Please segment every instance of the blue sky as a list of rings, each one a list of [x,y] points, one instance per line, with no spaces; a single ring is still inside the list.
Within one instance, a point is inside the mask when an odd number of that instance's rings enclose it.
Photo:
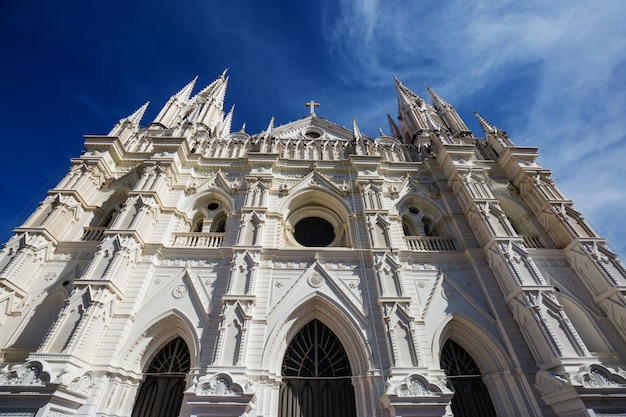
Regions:
[[[232,130],[238,130],[245,121],[248,133],[260,132],[274,115],[278,126],[308,114],[303,104],[312,98],[321,104],[316,114],[338,124],[349,127],[354,116],[364,134],[377,137],[378,125],[387,131],[385,112],[397,115],[393,75],[425,99],[424,82],[455,107],[475,135],[482,135],[472,115],[474,110],[508,133],[516,145],[540,147],[540,163],[553,172],[554,180],[599,233],[608,238],[613,250],[626,254],[626,94],[626,1],[554,1],[461,0],[435,1],[361,0],[272,2],[188,0],[184,1],[6,1],[0,5],[0,104],[3,178],[0,182],[0,241],[5,242],[69,168],[69,159],[81,155],[84,134],[106,134],[116,122],[150,100],[144,123],[151,121],[168,97],[197,75],[197,89],[209,84],[227,67],[230,79],[225,106],[236,105]]]

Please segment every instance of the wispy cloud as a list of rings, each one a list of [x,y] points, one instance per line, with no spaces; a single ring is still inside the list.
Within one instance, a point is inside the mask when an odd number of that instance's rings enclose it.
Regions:
[[[622,253],[626,252],[626,222],[615,220],[626,216],[626,192],[621,184],[626,173],[626,119],[622,116],[626,103],[626,25],[622,24],[626,11],[626,3],[618,1],[554,1],[550,2],[484,1],[473,2],[451,1],[443,3],[341,0],[337,10],[327,13],[326,20],[330,27],[325,36],[336,58],[342,65],[342,78],[348,83],[372,87],[389,83],[389,73],[395,73],[409,86],[420,86],[425,80],[453,104],[480,105],[479,111],[508,132],[516,144],[539,146],[543,164],[567,185],[569,195],[595,222],[603,235],[610,230],[616,247]]]

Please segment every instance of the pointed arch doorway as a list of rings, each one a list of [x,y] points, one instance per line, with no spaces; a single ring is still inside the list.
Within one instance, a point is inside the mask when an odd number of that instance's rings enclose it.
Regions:
[[[328,327],[318,320],[314,319],[302,328],[298,334],[292,340],[286,352],[282,366],[282,374],[283,378],[280,390],[279,407],[278,417],[356,417],[356,412],[354,388],[351,382],[352,371],[344,348],[336,336]]]
[[[454,393],[451,403],[452,412],[455,417],[496,417],[496,413],[487,388],[482,379],[482,375],[477,364],[467,351],[458,344],[449,338],[444,345],[441,354],[441,368],[445,370],[448,382],[448,386]]]
[[[188,347],[181,337],[177,337],[161,349],[153,359],[145,373],[146,377],[140,388],[130,417],[175,417],[179,415],[185,387],[185,375],[190,371],[190,355]]]

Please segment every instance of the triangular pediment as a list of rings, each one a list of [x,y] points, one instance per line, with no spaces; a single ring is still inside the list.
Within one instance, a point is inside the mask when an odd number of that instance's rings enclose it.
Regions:
[[[268,316],[286,311],[293,311],[302,300],[308,298],[311,294],[318,293],[324,294],[326,298],[334,300],[339,305],[350,306],[350,310],[358,314],[361,318],[365,319],[362,302],[358,296],[350,288],[347,283],[335,278],[325,270],[325,268],[317,261],[312,264],[295,280],[290,285],[283,288],[277,285],[273,296],[274,300],[273,305],[268,314]]]
[[[309,116],[274,128],[272,132],[272,136],[281,140],[288,140],[293,143],[300,141],[306,142],[313,140],[319,141],[332,140],[330,141],[339,140],[348,142],[352,140],[353,134],[351,130],[315,116]]]
[[[437,187],[433,188],[434,183],[425,185],[421,183],[410,176],[408,174],[404,179],[401,185],[395,190],[399,198],[401,198],[409,194],[417,194],[425,198],[433,198],[438,191]]]
[[[219,170],[208,178],[202,178],[194,179],[192,183],[189,188],[191,188],[196,192],[200,192],[208,190],[213,190],[217,189],[229,194],[236,192],[236,187],[228,182],[221,170]]]
[[[344,191],[340,189],[337,185],[320,172],[315,169],[308,174],[289,191],[293,194],[306,189],[322,189],[339,196],[344,194]]]
[[[480,292],[480,288],[476,282],[472,279],[461,280],[458,276],[451,276],[439,270],[435,271],[430,271],[417,279],[418,296],[422,305],[422,316],[425,318],[436,311],[431,309],[435,303],[433,302],[437,295],[444,299],[449,303],[455,306],[457,310],[464,310],[463,304],[465,304],[479,313],[488,320],[494,319],[489,312],[483,307],[487,304]]]

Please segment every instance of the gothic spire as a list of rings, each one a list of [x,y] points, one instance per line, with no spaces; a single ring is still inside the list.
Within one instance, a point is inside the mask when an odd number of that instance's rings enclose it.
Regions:
[[[154,122],[168,127],[173,127],[177,116],[183,107],[185,107],[190,98],[191,93],[195,85],[198,75],[175,94],[169,98],[167,102],[160,111],[154,120]]]
[[[134,128],[138,127],[141,120],[150,102],[149,101],[145,103],[138,109],[130,115],[125,118],[119,120],[110,132],[109,135],[115,135],[123,130],[126,123],[130,123]]]
[[[271,138],[273,132],[274,124],[274,116],[272,116],[269,123],[267,128],[264,134],[265,137],[270,138]]]
[[[355,141],[359,141],[362,140],[363,136],[359,129],[355,118],[353,118],[352,121],[352,126],[353,138]]]
[[[143,117],[144,114],[150,102],[148,101],[142,105],[142,106],[129,116],[125,119],[127,120],[133,124],[138,125]]]
[[[476,112],[473,112],[484,134],[486,140],[491,143],[498,152],[502,151],[502,146],[514,146],[514,145],[505,132],[486,120],[486,119]],[[495,139],[495,142],[492,140]]]
[[[472,137],[472,132],[467,127],[464,122],[458,114],[455,108],[444,100],[426,84],[424,84],[434,108],[445,125],[450,131],[454,137]]]
[[[222,123],[221,132],[223,136],[230,134],[231,130],[232,120],[235,106],[233,105],[230,110],[227,114]]]
[[[487,136],[489,133],[494,134],[497,132],[497,128],[480,115],[479,113],[475,111],[474,114],[485,136]]]
[[[399,139],[401,138],[400,132],[398,127],[389,112],[386,112],[388,122],[391,135]]]
[[[173,96],[184,102],[188,101],[190,97],[196,82],[198,78],[198,76],[197,76],[187,84]]]
[[[439,111],[451,107],[449,103],[446,102],[435,92],[425,83],[425,87],[427,91],[431,101],[435,109]]]
[[[425,101],[405,86],[402,83],[398,78],[394,76],[394,81],[397,95],[398,103],[398,108],[399,114],[402,114],[403,109],[413,107],[411,106],[417,105],[418,107],[422,107]]]
[[[217,79],[204,88],[199,92],[191,99],[194,104],[200,103],[200,104],[204,103],[208,101],[212,101],[220,108],[222,108],[228,81],[228,77],[224,76],[226,71],[224,71]]]

